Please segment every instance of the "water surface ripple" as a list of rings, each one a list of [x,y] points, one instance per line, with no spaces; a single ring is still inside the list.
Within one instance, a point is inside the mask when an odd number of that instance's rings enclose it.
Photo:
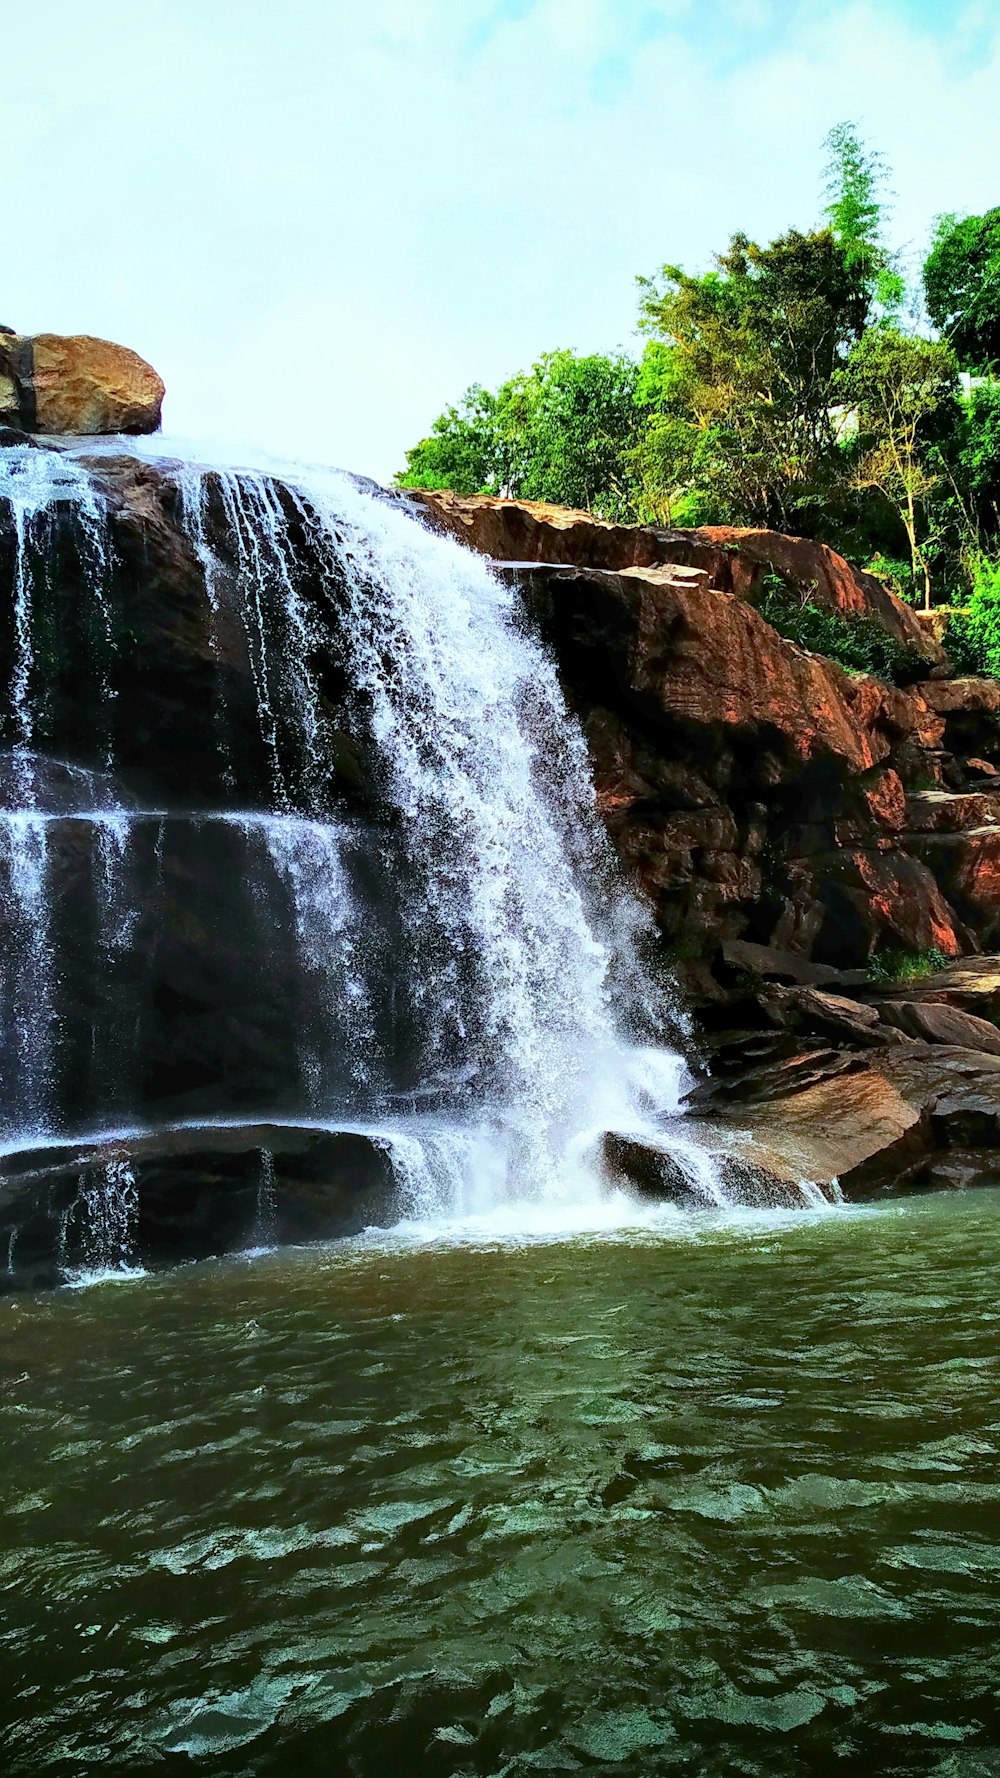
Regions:
[[[978,1778],[1000,1773],[1000,1291],[1000,1196],[986,1193],[865,1213],[678,1223],[612,1238],[470,1246],[382,1241],[200,1267],[0,1306],[0,1433],[4,1449],[0,1693],[5,1775],[175,1772],[229,1778],[398,1773],[424,1778],[548,1773],[917,1774]]]

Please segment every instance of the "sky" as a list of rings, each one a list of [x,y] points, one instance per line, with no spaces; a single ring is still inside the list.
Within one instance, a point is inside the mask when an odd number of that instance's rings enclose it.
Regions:
[[[823,137],[835,122],[851,118],[893,167],[895,243],[918,253],[939,211],[979,212],[1000,202],[1000,5],[993,0],[372,0],[33,0],[23,51],[6,58],[0,141],[7,204],[0,281],[0,322],[24,332],[89,333],[126,343],[152,361],[166,381],[165,427],[196,438],[230,438],[389,479],[439,411],[475,380],[492,386],[550,349],[637,350],[635,278],[669,262],[703,270],[737,227],[760,239],[819,220]]]

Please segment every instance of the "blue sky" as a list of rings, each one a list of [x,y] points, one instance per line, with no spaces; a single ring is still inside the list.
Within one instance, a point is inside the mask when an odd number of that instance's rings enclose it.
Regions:
[[[29,46],[5,87],[0,136],[8,200],[0,320],[26,331],[86,331],[124,340],[153,360],[168,382],[167,425],[192,435],[241,437],[388,478],[437,411],[475,378],[491,384],[556,345],[606,349],[634,345],[635,277],[670,259],[702,267],[737,226],[761,237],[817,219],[823,137],[835,121],[853,117],[893,165],[896,237],[917,252],[939,210],[975,211],[1000,202],[1000,7],[992,0],[957,6],[929,0],[362,0],[33,0]]]

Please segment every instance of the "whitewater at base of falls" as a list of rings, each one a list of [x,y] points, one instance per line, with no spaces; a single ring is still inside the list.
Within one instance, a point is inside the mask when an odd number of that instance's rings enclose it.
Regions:
[[[112,556],[100,494],[70,451],[0,453],[0,496],[16,513],[16,646],[6,727],[16,769],[0,820],[0,874],[5,875],[14,933],[2,986],[7,1069],[4,1153],[66,1139],[56,1088],[62,963],[54,925],[53,848],[74,822],[89,830],[99,967],[110,983],[126,977],[140,919],[162,894],[169,824],[228,829],[242,836],[248,895],[266,925],[272,880],[282,884],[299,971],[314,1012],[296,1038],[303,1128],[366,1132],[390,1150],[404,1225],[413,1231],[566,1233],[644,1220],[651,1211],[609,1185],[599,1159],[602,1136],[613,1131],[667,1153],[699,1205],[730,1207],[717,1162],[684,1127],[685,1064],[658,1037],[653,1008],[665,998],[638,960],[647,917],[621,883],[596,811],[585,740],[512,585],[481,558],[417,524],[395,498],[373,494],[343,473],[157,438],[91,440],[72,447],[88,458],[140,456],[176,486],[179,519],[204,574],[220,784],[235,798],[240,759],[220,672],[225,636],[242,635],[269,777],[270,809],[142,807],[119,791],[111,742],[115,659],[101,666],[92,754],[101,763],[100,796],[87,798],[88,772],[58,760],[60,803],[48,807],[45,776],[34,763],[44,698],[34,634],[47,597],[45,551],[52,510],[71,506],[79,521],[78,552],[98,638],[114,634],[105,581]],[[334,660],[349,686],[344,707],[369,748],[395,848],[368,868],[385,874],[382,903],[359,901],[352,834],[339,800],[317,663]],[[130,1264],[128,1181],[109,1171],[84,1188],[98,1273]],[[383,1002],[390,991],[413,1035],[409,1085],[394,1085]],[[92,1068],[124,1081],[131,1062],[127,1021],[95,1043]],[[269,1246],[279,1194],[274,1157],[263,1157],[253,1246]],[[114,1128],[95,1106],[95,1140],[128,1143],[150,1128],[124,1119]],[[137,874],[135,835],[145,835],[147,877]],[[256,1108],[243,1124],[290,1121]]]

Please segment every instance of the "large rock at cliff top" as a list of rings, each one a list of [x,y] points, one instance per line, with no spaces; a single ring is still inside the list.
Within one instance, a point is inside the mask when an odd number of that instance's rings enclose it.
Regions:
[[[131,349],[89,336],[0,334],[0,426],[12,426],[33,434],[142,434],[155,432],[160,424],[164,384],[154,369]]]

